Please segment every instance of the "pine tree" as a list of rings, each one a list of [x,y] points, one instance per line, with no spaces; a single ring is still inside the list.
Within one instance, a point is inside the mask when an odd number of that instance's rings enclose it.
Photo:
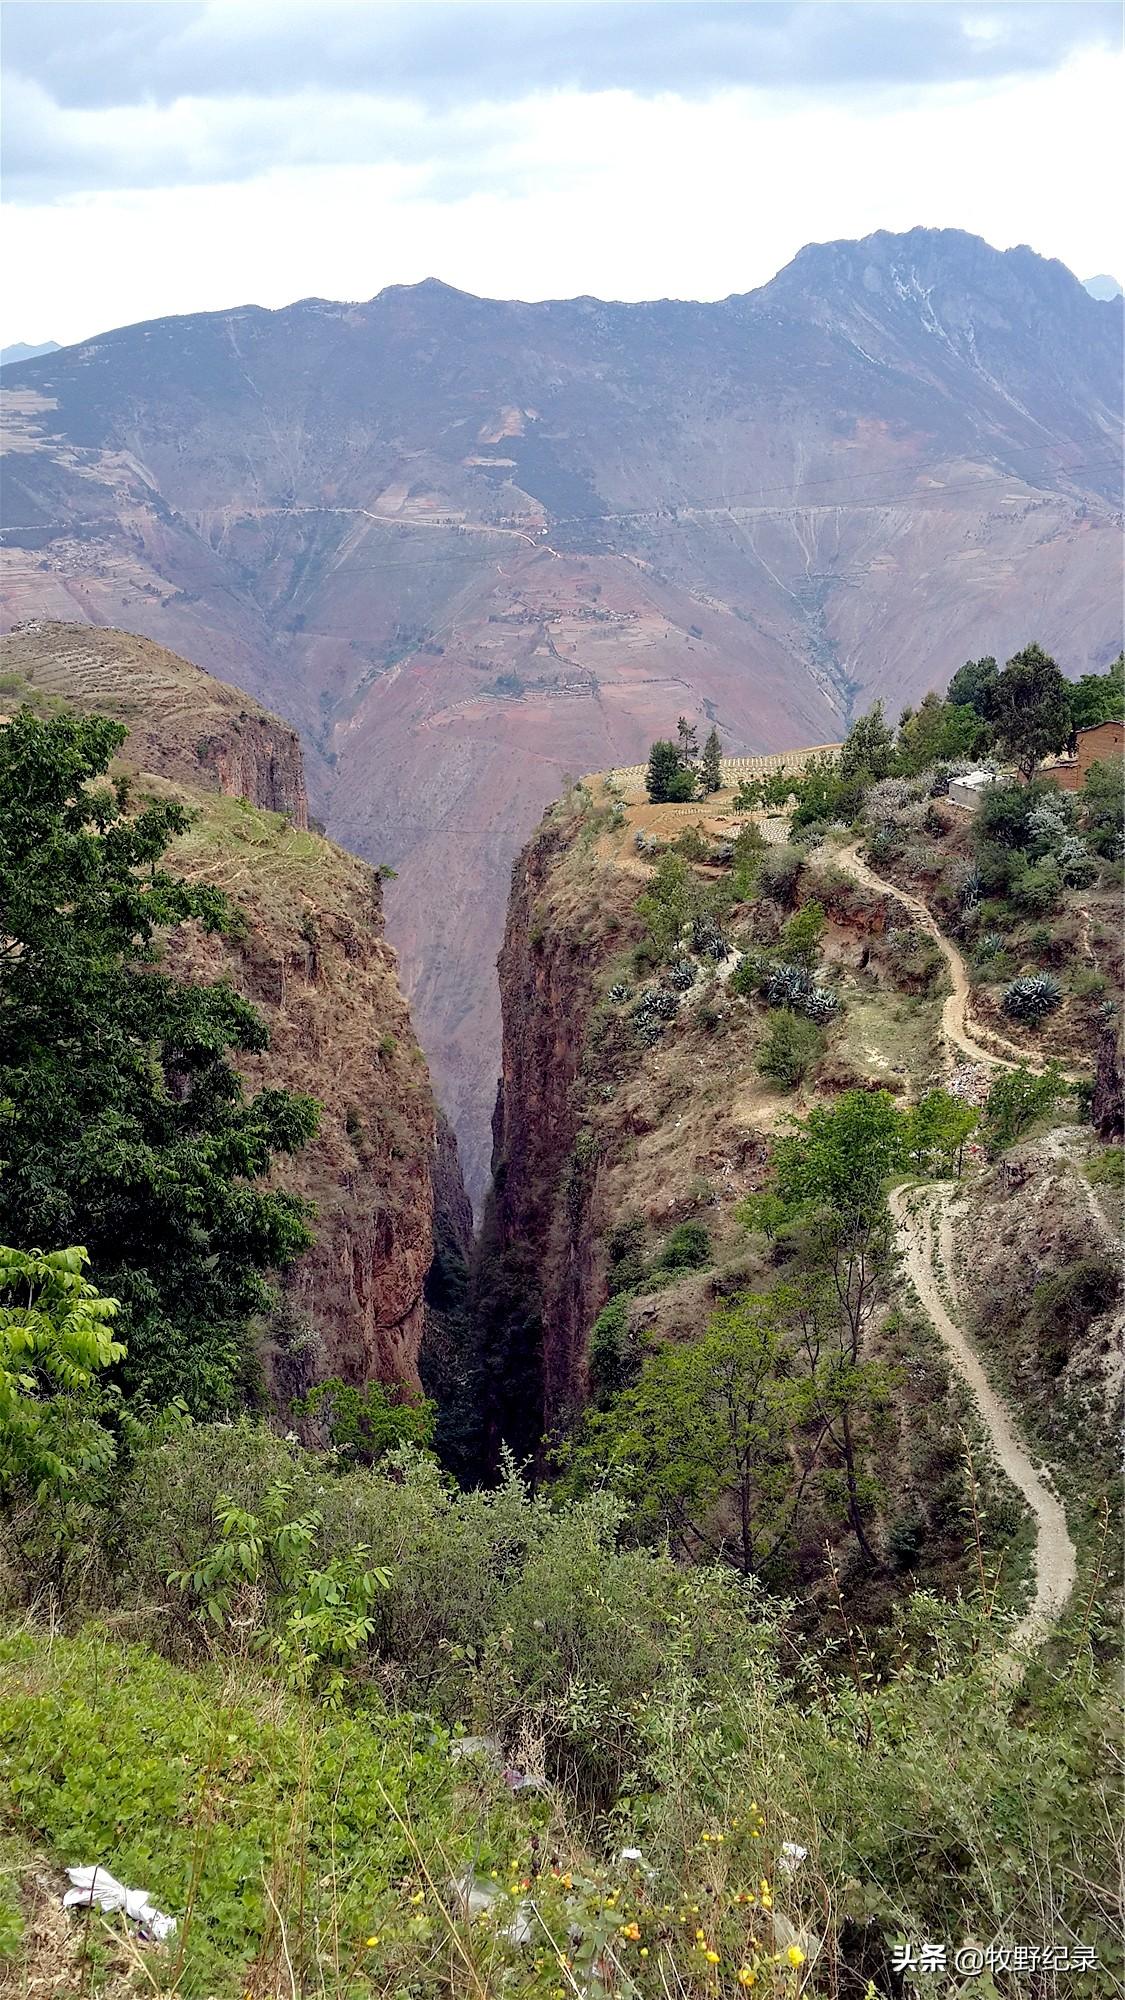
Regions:
[[[721,762],[722,748],[717,729],[713,726],[703,748],[701,771],[701,788],[706,795],[719,791],[722,783]]]
[[[695,774],[683,765],[677,745],[673,741],[660,739],[651,745],[645,784],[651,803],[691,800],[695,791]]]
[[[686,768],[691,768],[699,757],[698,734],[695,725],[689,723],[686,717],[680,716],[677,721],[677,733],[680,763]]]

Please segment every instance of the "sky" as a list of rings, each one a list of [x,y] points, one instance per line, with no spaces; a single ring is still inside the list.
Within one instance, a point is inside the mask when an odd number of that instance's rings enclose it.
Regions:
[[[273,308],[305,296],[365,300],[385,286],[435,276],[470,291],[501,297],[717,298],[764,283],[807,242],[924,225],[967,228],[1001,248],[1024,242],[1085,276],[1124,270],[1115,150],[1122,98],[1121,7],[1109,0],[637,0],[176,0],[7,0],[2,9],[4,342],[75,341],[118,324],[251,302]]]

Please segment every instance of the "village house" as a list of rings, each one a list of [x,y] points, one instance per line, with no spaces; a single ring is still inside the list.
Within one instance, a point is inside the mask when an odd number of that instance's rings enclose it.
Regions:
[[[1119,720],[1110,720],[1078,729],[1076,733],[1076,755],[1042,766],[1041,775],[1050,779],[1063,790],[1072,792],[1083,790],[1090,767],[1097,762],[1122,755],[1125,750],[1125,723]]]

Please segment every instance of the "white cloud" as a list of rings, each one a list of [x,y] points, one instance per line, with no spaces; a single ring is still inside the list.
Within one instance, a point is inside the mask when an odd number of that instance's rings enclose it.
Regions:
[[[208,180],[251,135],[262,167],[248,179],[86,194],[11,209],[7,216],[4,339],[74,339],[131,320],[247,303],[277,306],[306,295],[365,299],[386,284],[436,275],[465,289],[501,296],[715,297],[761,284],[806,241],[928,224],[969,228],[1002,248],[1023,240],[1079,272],[1123,268],[1114,190],[1122,58],[1085,53],[1057,72],[997,84],[941,86],[912,99],[796,101],[741,87],[701,100],[575,90],[496,105],[479,102],[433,120],[408,103],[311,89],[272,99],[181,99],[175,105],[79,114],[119,122],[113,145],[169,167],[189,151]],[[340,164],[308,164],[308,133],[316,127],[319,156]],[[84,144],[100,144],[97,124],[85,128]]]

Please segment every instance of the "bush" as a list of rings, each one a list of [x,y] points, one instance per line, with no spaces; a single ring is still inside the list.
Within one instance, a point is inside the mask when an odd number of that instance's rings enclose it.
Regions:
[[[1002,998],[1003,1009],[1013,1019],[1034,1023],[1043,1019],[1061,1004],[1061,991],[1058,981],[1048,972],[1017,977],[1004,991]]]
[[[825,1039],[814,1022],[787,1009],[770,1013],[765,1035],[757,1053],[756,1062],[760,1074],[788,1090],[801,1084],[823,1052]]]
[[[598,1316],[591,1331],[588,1352],[588,1367],[591,1390],[599,1402],[618,1394],[631,1385],[639,1370],[642,1356],[641,1343],[631,1329],[627,1303],[622,1296],[611,1299]]]
[[[672,1231],[656,1261],[657,1268],[668,1270],[702,1269],[712,1261],[712,1247],[710,1233],[706,1226],[696,1221],[685,1221]]]
[[[1094,1321],[1112,1308],[1120,1294],[1121,1280],[1117,1265],[1107,1257],[1086,1257],[1077,1260],[1041,1282],[1035,1289],[1027,1322],[1044,1371],[1054,1379],[1063,1371],[1076,1342]]]
[[[1051,855],[1034,865],[1022,864],[1013,869],[1010,878],[1009,893],[1017,908],[1031,916],[1044,915],[1058,908],[1062,891],[1062,875],[1058,863]]]
[[[799,849],[790,845],[766,848],[757,863],[757,888],[759,894],[785,907],[792,907],[795,901],[804,858]]]

